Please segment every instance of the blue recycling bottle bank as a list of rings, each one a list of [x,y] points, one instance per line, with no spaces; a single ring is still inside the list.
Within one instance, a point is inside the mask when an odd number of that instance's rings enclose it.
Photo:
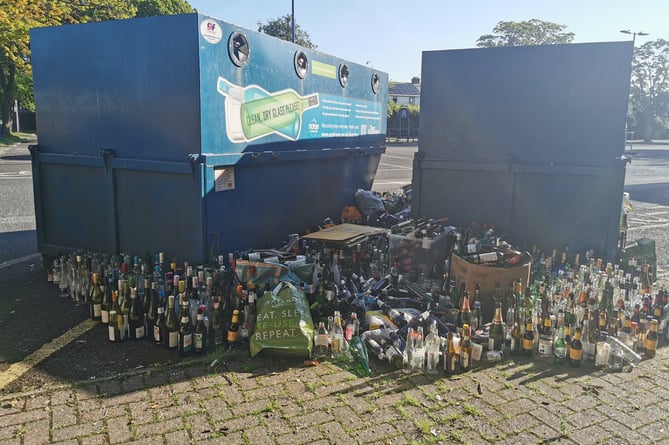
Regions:
[[[344,206],[353,204],[356,189],[370,189],[385,145],[388,77],[386,73],[196,13],[32,29],[31,38],[38,144],[31,146],[38,247],[45,256],[74,249],[105,253],[164,251],[168,256],[194,262],[206,262],[212,255],[234,250],[279,247],[286,234],[298,233],[328,217],[337,217]]]

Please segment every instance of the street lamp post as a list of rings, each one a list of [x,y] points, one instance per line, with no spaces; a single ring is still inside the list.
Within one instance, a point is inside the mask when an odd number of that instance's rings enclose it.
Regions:
[[[620,30],[620,32],[625,34],[632,35],[633,35],[633,46],[634,48],[635,40],[637,35],[642,36],[647,36],[650,34],[643,32],[632,32],[629,30]]]

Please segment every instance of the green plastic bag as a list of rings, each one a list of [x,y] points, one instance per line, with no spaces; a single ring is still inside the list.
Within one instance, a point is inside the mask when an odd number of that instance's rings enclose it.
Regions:
[[[257,302],[258,315],[255,330],[250,340],[250,347],[251,357],[263,351],[271,355],[289,356],[310,358],[312,349],[314,328],[308,302],[303,291],[288,282],[283,281],[271,292],[267,291]]]

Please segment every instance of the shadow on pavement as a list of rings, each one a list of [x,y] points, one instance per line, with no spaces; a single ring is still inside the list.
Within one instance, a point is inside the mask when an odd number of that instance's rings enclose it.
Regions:
[[[638,184],[625,186],[624,190],[630,194],[630,198],[634,201],[646,202],[665,206],[669,206],[669,183],[653,183],[651,184]]]

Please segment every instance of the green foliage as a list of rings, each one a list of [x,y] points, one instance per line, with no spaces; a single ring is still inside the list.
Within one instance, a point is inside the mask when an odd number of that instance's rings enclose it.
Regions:
[[[564,31],[567,26],[544,21],[537,19],[517,22],[513,21],[499,21],[493,30],[493,34],[483,35],[477,41],[477,47],[521,46],[567,43],[571,43],[574,38],[574,33]]]
[[[164,15],[171,15],[189,13],[195,12],[193,8],[188,1],[184,0],[132,0],[132,4],[137,8],[136,17],[144,17]]]
[[[406,136],[407,132],[407,127],[411,130],[411,134],[417,134],[417,130],[419,129],[420,115],[420,106],[416,105],[400,105],[390,99],[388,100],[387,115],[387,129],[398,129],[402,128],[403,135]],[[400,109],[404,107],[408,108],[409,118],[408,126],[406,120],[400,122]]]
[[[270,20],[263,24],[257,21],[258,31],[283,40],[292,41],[292,16],[289,14]],[[309,34],[296,23],[295,24],[295,43],[308,48],[315,49],[318,47],[310,41]]]
[[[638,137],[648,140],[665,132],[669,126],[669,41],[660,39],[650,41],[639,47],[635,48],[630,86],[630,99],[629,112],[632,119],[633,129]]]

